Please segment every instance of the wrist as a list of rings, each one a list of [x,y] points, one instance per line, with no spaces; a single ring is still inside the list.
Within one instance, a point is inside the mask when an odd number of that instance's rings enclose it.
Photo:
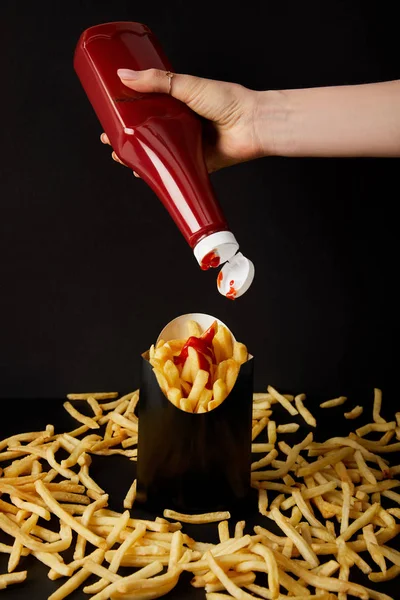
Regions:
[[[257,107],[255,117],[255,133],[257,137],[261,156],[287,156],[293,153],[294,139],[294,134],[292,124],[291,112],[289,104],[289,91],[271,90],[266,91],[258,92]]]

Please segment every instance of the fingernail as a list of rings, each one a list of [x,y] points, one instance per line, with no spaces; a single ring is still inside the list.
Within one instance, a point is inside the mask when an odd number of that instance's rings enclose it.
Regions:
[[[137,79],[140,75],[140,72],[134,70],[128,69],[118,69],[117,72],[118,76],[122,79],[127,80],[133,80]]]

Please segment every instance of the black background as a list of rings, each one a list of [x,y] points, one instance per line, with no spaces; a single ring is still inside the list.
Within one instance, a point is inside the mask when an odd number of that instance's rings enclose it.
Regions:
[[[116,390],[125,392],[139,386],[140,356],[171,318],[190,311],[210,312],[228,324],[255,356],[257,391],[272,383],[283,391],[307,392],[311,402],[338,394],[349,394],[354,402],[370,403],[375,385],[384,390],[384,414],[392,417],[398,403],[397,360],[397,295],[398,261],[397,213],[399,162],[394,159],[304,159],[264,158],[211,175],[217,195],[242,249],[256,264],[256,280],[246,296],[233,303],[219,296],[215,286],[215,273],[203,273],[167,213],[147,186],[110,159],[110,151],[99,142],[101,128],[72,68],[73,50],[81,32],[90,25],[113,20],[135,20],[147,24],[157,35],[177,71],[236,82],[258,90],[371,82],[399,78],[398,28],[389,2],[268,0],[240,3],[225,2],[82,0],[29,2],[3,0],[0,7],[0,117],[0,404],[0,438],[20,431],[41,429],[49,421],[61,432],[76,426],[63,410],[61,399],[70,391]],[[111,493],[111,507],[121,510],[121,503],[133,476],[123,462],[111,458],[93,464],[93,476]],[[30,561],[28,583],[2,592],[5,598],[44,598],[59,585],[48,581],[45,568]],[[348,432],[340,408],[326,416],[314,409],[318,420],[317,439]],[[204,592],[191,589],[186,580],[173,594],[173,598],[204,597]],[[197,538],[212,541],[217,527],[192,531]],[[388,593],[396,582],[380,588]]]
[[[398,196],[398,159],[303,159],[267,158],[233,167],[211,175],[217,195],[242,249],[256,264],[256,278],[248,294],[233,303],[216,293],[215,273],[203,273],[168,214],[146,185],[110,159],[110,151],[99,142],[101,128],[74,72],[72,62],[75,45],[83,28],[110,20],[144,21],[156,33],[176,70],[212,78],[235,81],[258,90],[370,82],[400,77],[398,34],[388,3],[271,1],[247,2],[235,8],[231,2],[193,4],[187,1],[147,2],[90,0],[62,2],[2,2],[1,9],[0,312],[0,398],[62,398],[67,392],[100,389],[127,391],[137,386],[140,355],[155,339],[163,326],[177,315],[192,311],[209,312],[227,323],[256,356],[256,388],[272,384],[284,390],[327,396],[334,393],[372,394],[373,385],[393,393],[396,389],[397,274],[398,270],[396,203]]]

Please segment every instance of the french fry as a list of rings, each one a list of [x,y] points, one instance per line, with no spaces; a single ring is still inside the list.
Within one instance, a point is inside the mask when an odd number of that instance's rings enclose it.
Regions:
[[[86,507],[83,513],[81,523],[83,526],[88,527],[92,518],[94,513],[99,509],[107,506],[109,497],[108,494],[105,494]],[[85,552],[86,544],[86,539],[80,535],[78,536],[73,557],[75,561],[76,560],[83,558]]]
[[[192,347],[188,347],[188,357],[186,362],[190,362],[189,363],[190,371],[190,383],[194,383],[197,374],[201,367],[200,366],[200,362],[198,353],[196,349]]]
[[[67,394],[67,399],[72,400],[88,400],[89,398],[93,398],[97,400],[113,399],[118,397],[118,392],[92,392],[88,393],[71,393]]]
[[[43,552],[32,552],[33,556],[61,576],[70,577],[73,573],[73,569],[60,560],[55,553]]]
[[[336,407],[342,405],[347,401],[347,397],[343,396],[340,396],[340,397],[330,400],[324,402],[320,404],[320,408],[329,408]]]
[[[122,579],[122,576],[112,572],[101,565],[95,562],[91,559],[85,561],[85,569],[89,571],[93,574],[99,576],[100,578],[110,582],[111,583],[116,582]]]
[[[216,333],[213,340],[214,351],[218,362],[228,359],[232,358],[233,352],[233,346],[232,335],[226,327],[219,325]]]
[[[167,394],[169,388],[168,381],[166,377],[163,372],[159,368],[153,367],[153,371],[156,378],[161,389],[164,393],[165,394]]]
[[[299,428],[299,424],[295,423],[287,423],[289,424],[284,424],[280,425],[276,428],[276,432],[280,434],[288,433],[292,433],[296,432]]]
[[[309,446],[313,439],[313,434],[309,433],[303,441],[296,445],[292,447],[283,466],[278,469],[269,471],[254,472],[251,477],[252,481],[273,480],[281,478],[286,475],[296,462],[299,455],[301,451]]]
[[[182,398],[182,393],[180,389],[176,387],[170,387],[167,391],[167,396],[168,400],[178,408],[180,408],[180,402]]]
[[[69,547],[71,541],[67,539],[62,539],[59,541],[48,543],[37,542],[34,538],[22,531],[19,526],[14,523],[4,514],[0,514],[0,528],[6,533],[10,535],[20,542],[25,547],[34,552],[60,552]]]
[[[248,359],[248,350],[245,344],[235,341],[233,345],[233,359],[240,365],[244,364]]]
[[[138,523],[133,531],[130,533],[119,547],[115,554],[114,554],[110,564],[109,570],[114,573],[117,573],[122,559],[128,549],[132,546],[145,535],[146,530],[146,526],[142,523]],[[182,535],[179,531],[175,533]]]
[[[375,503],[368,508],[360,517],[353,521],[353,522],[338,538],[338,540],[348,541],[354,534],[358,530],[363,528],[370,523],[380,508],[379,504]]]
[[[48,598],[48,600],[62,600],[69,595],[81,585],[91,574],[91,572],[83,567],[73,575],[61,586],[52,594]],[[104,550],[98,549],[93,554],[91,560],[95,562],[101,562],[104,555]]]
[[[205,412],[207,411],[209,402],[211,402],[213,395],[213,390],[211,389],[204,388],[201,393],[199,399],[199,401],[197,405],[197,412]]]
[[[78,475],[73,471],[69,469],[63,467],[56,461],[55,456],[55,451],[58,450],[58,442],[56,445],[48,447],[45,456],[47,461],[52,468],[59,474],[67,479],[70,479],[71,483],[78,483],[79,479]]]
[[[400,566],[394,565],[393,565],[385,572],[373,572],[368,575],[369,579],[374,582],[380,582],[392,580],[400,575]]]
[[[92,396],[90,396],[87,400],[88,405],[90,406],[95,416],[99,417],[103,415],[103,410],[99,404],[97,400],[97,399]]]
[[[137,485],[137,480],[135,479],[129,489],[124,499],[123,504],[124,508],[128,509],[132,509],[136,497]]]
[[[257,424],[253,426],[252,431],[252,441],[253,441],[258,438],[258,437],[263,430],[268,424],[269,419],[267,418],[262,418]]]
[[[46,509],[40,506],[35,503],[29,502],[25,502],[17,497],[15,496],[11,496],[11,499],[14,505],[22,510],[35,514],[39,516],[48,521],[50,521],[51,517],[50,512]]]
[[[259,469],[269,465],[278,455],[278,451],[276,449],[272,449],[266,456],[261,459],[257,461],[252,463],[251,467],[251,471],[256,471]]]
[[[181,339],[172,339],[174,340],[169,340],[166,344],[170,349],[172,353],[173,357],[179,355],[186,341],[187,340]]]
[[[362,415],[363,411],[363,407],[359,405],[356,405],[352,410],[348,412],[344,412],[344,417],[349,420],[355,419]]]
[[[154,358],[153,360],[155,364],[157,364],[165,366],[165,363],[173,358],[172,352],[171,352],[170,348],[163,343],[163,345],[156,347],[154,354]]]
[[[316,427],[316,419],[311,413],[304,405],[304,401],[306,398],[306,394],[302,394],[295,396],[295,406],[299,413],[307,424],[313,427]]]
[[[86,527],[80,523],[62,508],[46,488],[42,481],[37,481],[35,484],[36,490],[51,510],[56,515],[65,523],[80,535],[95,546],[101,548],[105,548],[106,544],[104,539],[94,534]]]
[[[226,375],[229,362],[229,360],[225,360],[220,362],[216,365],[215,373],[214,371],[213,384],[216,380],[221,379],[224,381],[226,380]]]
[[[19,563],[23,548],[23,545],[19,539],[15,539],[12,550],[11,549],[8,565],[8,572],[10,573],[16,569]],[[21,526],[21,533],[29,534],[34,526],[37,524],[38,516],[37,514],[32,514]]]
[[[255,581],[256,575],[250,572],[245,574],[238,574],[234,573],[229,575],[229,580],[240,588],[251,584]],[[211,592],[225,591],[225,587],[222,583],[219,582],[215,583],[208,583],[205,585],[206,597],[207,598]]]
[[[224,401],[228,394],[228,391],[225,382],[219,379],[213,384],[213,395],[214,399],[209,402],[208,407],[209,411],[213,410],[219,406]]]
[[[199,369],[195,377],[193,382],[193,386],[187,399],[192,403],[192,412],[196,412],[196,409],[200,400],[200,397],[204,389],[207,384],[209,378],[209,374],[206,370]]]
[[[289,523],[287,518],[283,515],[280,512],[277,508],[271,508],[270,515],[282,530],[293,542],[306,561],[313,567],[315,567],[319,565],[318,557],[309,545],[301,536],[293,526]]]
[[[226,574],[224,570],[220,567],[215,559],[211,553],[207,552],[205,556],[211,570],[213,572],[224,587],[230,594],[239,600],[253,600],[253,596],[245,592],[234,583]]]
[[[119,588],[123,586],[123,593],[130,591],[130,585],[137,580],[149,578],[163,570],[163,565],[161,561],[157,560],[147,565],[134,573],[115,582],[110,584],[103,590],[94,596],[93,595],[91,600],[107,600],[115,595],[114,593],[118,592]]]
[[[138,430],[138,423],[122,415],[115,411],[109,413],[109,419],[113,422],[117,424],[134,434],[137,434]]]
[[[221,521],[230,519],[230,513],[226,511],[189,515],[180,513],[169,509],[165,509],[163,514],[166,519],[175,519],[180,522],[185,523],[198,524],[205,523],[209,523]]]
[[[197,321],[193,320],[188,320],[186,323],[187,332],[187,336],[188,338],[193,336],[195,337],[199,337],[202,335],[202,331]]]
[[[333,465],[340,461],[346,459],[354,453],[353,449],[349,448],[341,448],[343,449],[334,452],[316,461],[310,465],[299,468],[297,472],[298,477],[305,477],[323,469],[324,468],[329,465]]]
[[[375,423],[370,423],[364,426],[357,429],[355,433],[360,437],[367,435],[372,432],[387,432],[395,429],[397,424],[395,420],[391,422]]]
[[[363,536],[366,543],[366,546],[372,560],[376,563],[383,573],[387,572],[386,571],[386,564],[384,556],[381,548],[378,544],[374,532],[373,526],[370,524],[363,527]]]
[[[228,395],[232,390],[236,381],[239,373],[240,367],[239,363],[232,359],[227,359],[226,380],[226,384]]]
[[[227,520],[223,520],[225,521],[220,521],[218,524],[218,531],[220,542],[223,542],[229,540],[230,536],[228,522]]]
[[[97,421],[90,417],[84,415],[80,412],[68,401],[64,403],[65,410],[75,419],[81,423],[82,423],[91,429],[98,429],[100,426]]]
[[[97,442],[102,439],[101,436],[93,435],[89,435],[84,438],[79,442],[71,453],[69,457],[61,462],[61,468],[69,468],[75,465],[78,461],[81,455],[85,452],[93,447],[95,442]]]
[[[369,596],[368,591],[362,586],[349,582],[342,581],[329,577],[317,575],[299,566],[294,562],[278,553],[274,552],[275,557],[279,565],[291,572],[303,580],[307,584],[320,589],[328,591],[349,593],[363,600],[368,600]]]
[[[130,520],[130,515],[129,510],[125,510],[123,514],[121,514],[116,518],[111,521],[113,527],[107,536],[106,541],[106,548],[112,548],[119,538],[121,534],[126,528]],[[95,521],[95,519],[92,520]]]
[[[351,490],[350,486],[348,482],[343,482],[342,485],[343,497],[342,510],[340,532],[341,535],[345,533],[349,526],[349,520],[351,500]]]
[[[187,398],[181,398],[180,403],[180,409],[186,412],[193,413],[193,403]]]
[[[293,416],[297,415],[298,414],[298,410],[288,401],[286,397],[278,392],[274,387],[269,385],[267,389],[271,396],[275,399]]]
[[[0,574],[0,590],[3,589],[7,588],[7,586],[25,581],[27,577],[27,571],[19,571],[21,572],[17,572],[6,574]]]
[[[271,595],[272,600],[276,600],[279,596],[279,589],[280,585],[279,580],[279,572],[277,563],[274,555],[272,551],[267,547],[260,544],[256,544],[252,547],[252,551],[261,556],[265,561],[267,567],[268,575],[268,585]]]
[[[360,473],[367,481],[373,485],[376,485],[377,481],[376,478],[369,467],[367,465],[364,458],[363,454],[358,450],[355,451],[354,456],[358,468]]]
[[[385,423],[385,419],[382,418],[380,414],[382,403],[382,392],[379,388],[375,388],[374,391],[373,412],[373,421],[376,423]]]
[[[294,499],[298,507],[302,514],[311,526],[318,528],[324,529],[323,525],[315,516],[309,504],[308,505],[299,489],[294,489],[292,493]]]
[[[165,362],[164,367],[164,373],[168,383],[169,388],[176,388],[179,390],[181,390],[180,378],[179,371],[177,367],[172,360],[169,359]]]
[[[251,447],[251,452],[254,453],[267,453],[274,449],[274,445],[267,443],[253,443]]]

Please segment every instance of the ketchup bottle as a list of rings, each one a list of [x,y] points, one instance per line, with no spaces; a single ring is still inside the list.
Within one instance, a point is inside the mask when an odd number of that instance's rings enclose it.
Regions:
[[[202,146],[202,126],[199,117],[183,103],[167,94],[152,93],[142,94],[130,89],[123,84],[117,74],[119,68],[138,70],[153,68],[172,71],[172,67],[152,32],[143,24],[131,22],[112,22],[98,25],[85,30],[78,41],[74,58],[74,68],[106,134],[117,156],[151,187],[168,211],[193,251],[201,268],[205,270],[225,263],[217,278],[218,289],[224,295],[232,299],[240,296],[249,288],[254,276],[254,265],[238,251],[239,246],[234,235],[229,229],[213,191],[204,161]]]

